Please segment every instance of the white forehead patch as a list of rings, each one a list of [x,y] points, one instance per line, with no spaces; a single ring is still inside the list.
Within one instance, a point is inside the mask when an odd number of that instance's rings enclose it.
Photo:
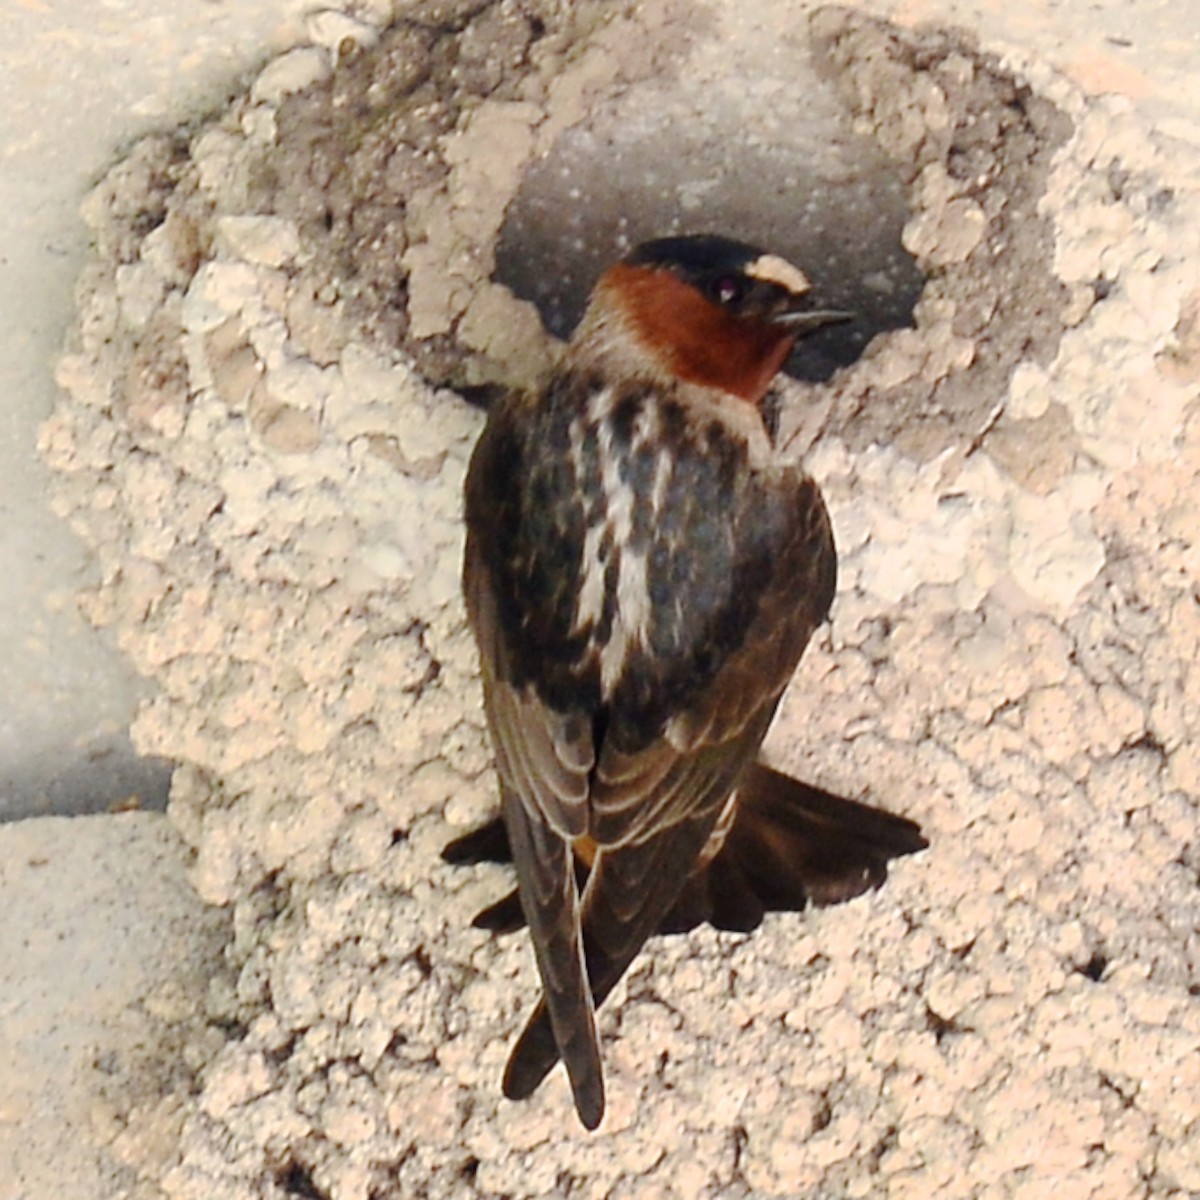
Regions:
[[[803,272],[782,258],[772,254],[762,254],[745,268],[745,274],[761,281],[776,284],[796,295],[804,294],[810,290],[811,284]]]

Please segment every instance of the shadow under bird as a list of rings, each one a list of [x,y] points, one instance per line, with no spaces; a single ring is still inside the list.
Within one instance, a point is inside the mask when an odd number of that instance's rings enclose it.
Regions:
[[[527,1098],[561,1058],[582,1124],[596,1129],[606,1105],[595,1013],[652,933],[686,930],[705,920],[721,928],[751,929],[766,911],[844,900],[884,881],[889,860],[927,845],[913,822],[806,786],[755,761],[778,702],[814,630],[826,619],[835,592],[836,554],[827,512],[813,479],[777,452],[763,400],[798,337],[849,315],[821,306],[802,271],[780,257],[726,237],[700,235],[647,241],[601,276],[558,370],[543,390],[507,394],[492,410],[471,462],[466,485],[465,596],[480,654],[485,705],[500,786],[502,819],[448,846],[449,861],[513,860],[518,891],[479,915],[477,925],[530,931],[544,993],[511,1053],[503,1083],[506,1097]]]

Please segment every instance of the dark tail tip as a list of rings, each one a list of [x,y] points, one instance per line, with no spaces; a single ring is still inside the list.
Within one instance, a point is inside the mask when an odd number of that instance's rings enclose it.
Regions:
[[[449,842],[443,849],[441,855],[443,861],[453,865],[470,865],[484,862],[507,863],[513,860],[506,829],[501,818],[497,816],[487,823]]]
[[[601,1122],[605,1109],[602,1081],[597,1079],[594,1086],[590,1086],[574,1091],[574,1100],[577,1113],[582,1124],[589,1132],[595,1130]]]
[[[530,1097],[558,1060],[558,1050],[544,1005],[540,1005],[522,1033],[512,1051],[505,1070],[502,1087],[503,1093],[509,1100],[523,1100]]]
[[[520,1101],[529,1099],[560,1059],[559,1048],[554,1037],[544,1002],[538,1006],[516,1043],[506,1066],[502,1084],[503,1095],[509,1100]],[[598,1128],[606,1109],[602,1070],[585,1049],[580,1056],[580,1062],[575,1072],[568,1071],[575,1107],[581,1122],[589,1132]],[[576,1056],[568,1048],[568,1054],[573,1060]]]
[[[497,934],[505,934],[514,932],[524,927],[525,923],[524,913],[521,907],[518,892],[513,890],[496,902],[477,913],[472,921],[473,927]]]

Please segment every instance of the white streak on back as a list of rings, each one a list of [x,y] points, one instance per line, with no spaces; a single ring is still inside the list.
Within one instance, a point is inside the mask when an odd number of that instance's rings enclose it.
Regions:
[[[573,422],[570,433],[572,460],[578,477],[584,470],[583,444],[585,425],[596,424],[604,508],[602,517],[585,534],[580,581],[573,622],[574,634],[600,623],[606,602],[606,563],[600,560],[600,547],[606,540],[621,553],[617,574],[614,618],[607,642],[599,648],[602,695],[609,696],[621,678],[632,650],[648,643],[651,613],[646,549],[630,550],[637,497],[632,487],[622,479],[619,460],[613,448],[612,414],[617,397],[612,389],[604,389],[591,398],[584,417]],[[651,397],[639,415],[627,454],[633,455],[657,439],[660,426],[658,403]],[[650,506],[649,518],[652,525],[662,508],[671,474],[671,459],[664,451],[657,456],[652,494],[641,502]]]
[[[592,525],[586,532],[581,564],[581,571],[572,632],[578,634],[589,625],[599,621],[602,613],[604,593],[605,564],[600,561],[600,545],[607,528],[607,521],[601,521]],[[582,478],[584,471],[584,418],[576,418],[571,424],[569,432],[572,462],[577,479]]]

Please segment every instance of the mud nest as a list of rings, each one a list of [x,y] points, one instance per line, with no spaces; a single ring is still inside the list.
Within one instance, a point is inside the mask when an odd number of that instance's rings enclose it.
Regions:
[[[206,900],[233,908],[235,938],[201,1008],[181,1020],[192,1084],[132,1092],[112,1149],[169,1197],[563,1195],[976,1194],[1017,1180],[1042,1195],[1061,1171],[1085,1170],[1112,1194],[1170,1195],[1200,1188],[1200,1038],[1195,837],[1200,698],[1193,494],[1200,471],[1195,216],[1174,176],[1194,160],[1129,114],[1091,103],[1037,61],[1002,62],[958,32],[902,30],[851,12],[778,1],[744,21],[737,6],[575,3],[412,4],[388,27],[333,11],[312,18],[312,42],[267,65],[247,93],[211,121],[138,143],[84,205],[97,245],[79,286],[79,323],[58,370],[65,397],[41,434],[60,509],[95,551],[103,578],[83,603],[157,687],[132,729],[139,750],[176,761],[169,816],[194,850],[193,881]],[[825,490],[840,547],[841,585],[832,627],[807,657],[767,744],[776,761],[817,783],[914,815],[934,840],[927,862],[904,864],[881,895],[809,918],[773,918],[751,939],[705,932],[655,945],[602,1015],[613,1098],[602,1136],[584,1142],[565,1130],[568,1099],[556,1075],[528,1106],[500,1102],[498,1073],[535,988],[525,946],[470,931],[469,916],[505,886],[497,874],[448,871],[437,850],[494,805],[476,666],[458,595],[461,477],[481,417],[457,392],[538,378],[557,353],[534,307],[496,280],[538,229],[520,189],[588,119],[653,88],[722,97],[752,83],[784,103],[800,63],[818,65],[855,136],[870,139],[888,221],[907,203],[876,279],[860,254],[822,268],[886,297],[878,325],[901,325],[923,275],[911,325],[880,336],[826,385],[783,383],[783,429]],[[564,328],[600,253],[585,236],[571,287],[537,299]],[[671,189],[707,224],[731,211]],[[640,231],[610,223],[609,244]]]

